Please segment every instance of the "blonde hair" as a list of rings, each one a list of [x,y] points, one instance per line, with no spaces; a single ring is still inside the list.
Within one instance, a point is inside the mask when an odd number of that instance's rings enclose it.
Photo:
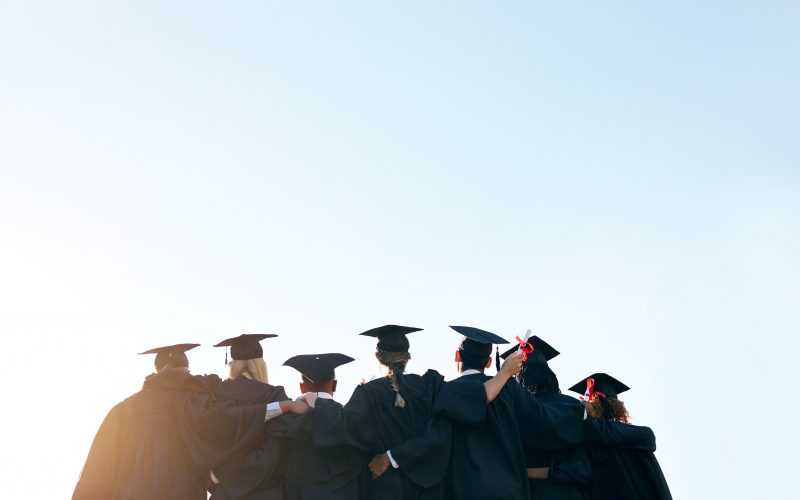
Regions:
[[[256,359],[240,360],[231,360],[229,367],[229,378],[234,379],[240,375],[250,379],[258,381],[266,384],[269,383],[267,366],[263,358],[254,358]]]

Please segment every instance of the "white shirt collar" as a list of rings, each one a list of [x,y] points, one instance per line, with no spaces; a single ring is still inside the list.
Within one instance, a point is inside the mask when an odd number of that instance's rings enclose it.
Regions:
[[[332,395],[330,393],[324,392],[317,392],[317,397],[320,399],[333,399]]]
[[[461,377],[468,375],[478,374],[482,373],[478,370],[472,369],[467,369],[462,372],[460,376]]]

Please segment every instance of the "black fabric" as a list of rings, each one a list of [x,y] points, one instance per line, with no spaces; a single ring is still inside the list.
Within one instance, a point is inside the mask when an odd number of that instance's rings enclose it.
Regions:
[[[263,358],[263,350],[260,341],[269,338],[276,338],[277,334],[242,334],[242,335],[224,340],[215,345],[215,347],[230,347],[231,358],[234,360],[245,360]]]
[[[587,453],[592,469],[591,498],[595,500],[671,500],[672,496],[662,471],[654,454],[656,447],[654,434],[650,428],[597,419],[587,419],[585,426]]]
[[[537,447],[535,442],[531,442],[523,438],[526,468],[538,468],[545,467],[550,468],[548,478],[543,480],[529,480],[530,492],[530,497],[542,500],[560,500],[588,498],[591,482],[591,467],[585,451],[582,445],[562,449],[552,450],[541,449]],[[582,411],[584,405],[574,398],[557,393],[536,396],[539,402],[546,403],[559,403],[569,405],[574,405]],[[525,432],[521,429],[524,437]]]
[[[588,381],[592,379],[594,383],[594,390],[603,394],[607,397],[615,397],[624,392],[630,390],[630,387],[613,377],[605,373],[595,373],[575,384],[569,390],[582,395],[586,393],[588,385]]]
[[[287,444],[271,437],[272,433],[285,431],[287,427],[286,416],[281,416],[264,424],[262,434],[253,439],[245,453],[230,458],[213,469],[214,474],[221,483],[211,488],[211,500],[229,500],[269,498],[279,500],[283,498],[283,481],[288,453]],[[240,376],[235,379],[226,380],[217,386],[215,393],[217,398],[234,406],[258,405],[265,408],[269,402],[284,401],[288,399],[282,386],[273,386]]]
[[[310,412],[300,416],[294,416],[290,419],[287,431],[282,435],[275,435],[289,441],[289,451],[284,482],[286,498],[290,500],[357,500],[365,496],[369,472],[367,466],[369,455],[354,447],[345,445],[325,447],[313,445],[313,414]],[[342,407],[339,403],[332,400],[326,400],[331,407]]]
[[[549,479],[529,479],[530,499],[535,500],[551,499],[566,500],[586,500],[590,498],[588,491],[574,484],[560,484]]]
[[[335,380],[335,369],[340,366],[354,361],[354,358],[340,353],[322,353],[320,354],[306,354],[293,356],[285,361],[282,365],[292,367],[301,373],[306,379],[315,384]]]
[[[73,494],[73,500],[140,500],[151,499],[178,500],[207,499],[203,483],[208,476],[208,472],[223,460],[242,452],[263,432],[264,407],[247,406],[235,407],[218,403],[213,396],[213,387],[220,383],[217,376],[192,376],[184,370],[167,370],[146,377],[142,390],[114,407],[100,426]]]
[[[403,374],[400,391],[406,403],[404,408],[395,407],[395,394],[387,378],[380,378],[358,386],[346,405],[341,407],[329,400],[318,400],[313,415],[313,438],[315,446],[333,446],[350,445],[358,448],[370,456],[384,452],[426,431],[433,412],[434,401],[444,382],[442,377],[437,371],[429,370],[423,375]],[[399,469],[391,468],[376,480],[370,481],[367,499],[419,499],[442,498],[441,480],[433,487],[427,472],[429,468],[442,470],[441,461],[447,461],[447,453],[430,453],[420,457],[419,461]]]
[[[543,449],[556,449],[575,446],[583,442],[582,418],[584,409],[571,404],[542,404],[531,394],[514,381],[509,381],[494,401],[487,405],[483,383],[491,378],[483,374],[474,374],[461,377],[446,384],[437,400],[436,411],[453,421],[453,435],[447,483],[446,497],[467,500],[521,500],[530,497],[522,441],[523,437]]]

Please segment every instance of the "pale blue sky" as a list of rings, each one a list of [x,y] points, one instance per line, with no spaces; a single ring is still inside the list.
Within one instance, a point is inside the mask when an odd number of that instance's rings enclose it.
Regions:
[[[340,373],[341,400],[373,369],[373,343],[354,334],[392,321],[427,328],[412,337],[413,371],[434,367],[453,377],[452,352],[459,338],[445,325],[467,323],[511,338],[531,328],[563,353],[552,364],[565,388],[593,371],[608,371],[633,387],[624,397],[636,423],[653,426],[659,441],[659,457],[676,499],[789,498],[800,435],[792,418],[796,410],[793,367],[800,352],[800,265],[799,14],[797,2],[583,2],[143,2],[112,6],[105,2],[0,2],[0,327],[5,338],[27,339],[7,346],[3,378],[21,380],[5,393],[16,409],[2,456],[5,492],[30,499],[68,497],[97,427],[110,406],[136,390],[153,362],[133,354],[156,345],[195,341],[205,346],[190,353],[194,371],[223,373],[223,353],[211,344],[246,331],[279,333],[264,344],[272,378],[296,395],[296,374],[279,363],[300,352],[342,351],[359,359]]]

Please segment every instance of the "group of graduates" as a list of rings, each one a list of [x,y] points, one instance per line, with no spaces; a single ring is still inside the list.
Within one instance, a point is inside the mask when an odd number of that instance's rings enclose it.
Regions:
[[[408,335],[421,329],[388,324],[360,334],[377,338],[376,356],[386,375],[358,385],[346,405],[333,400],[337,384],[334,369],[354,359],[339,353],[297,355],[283,363],[301,372],[300,398],[288,399],[283,387],[269,385],[260,341],[276,335],[246,334],[216,344],[230,349],[230,379],[189,373],[186,352],[199,344],[181,344],[153,349],[140,354],[155,354],[156,372],[146,377],[142,390],[114,406],[100,426],[73,494],[73,500],[190,500],[211,499],[431,500],[438,499],[491,500],[555,499],[648,500],[671,499],[669,489],[655,456],[655,437],[650,428],[628,424],[628,413],[618,395],[630,388],[605,373],[595,373],[569,389],[581,395],[580,399],[561,394],[556,376],[547,362],[560,353],[538,336],[527,336],[501,355],[496,349],[497,374],[492,378],[483,372],[492,365],[492,347],[509,342],[491,332],[467,326],[450,327],[463,336],[454,356],[461,376],[448,382],[435,369],[420,375],[404,372],[410,357]]]

